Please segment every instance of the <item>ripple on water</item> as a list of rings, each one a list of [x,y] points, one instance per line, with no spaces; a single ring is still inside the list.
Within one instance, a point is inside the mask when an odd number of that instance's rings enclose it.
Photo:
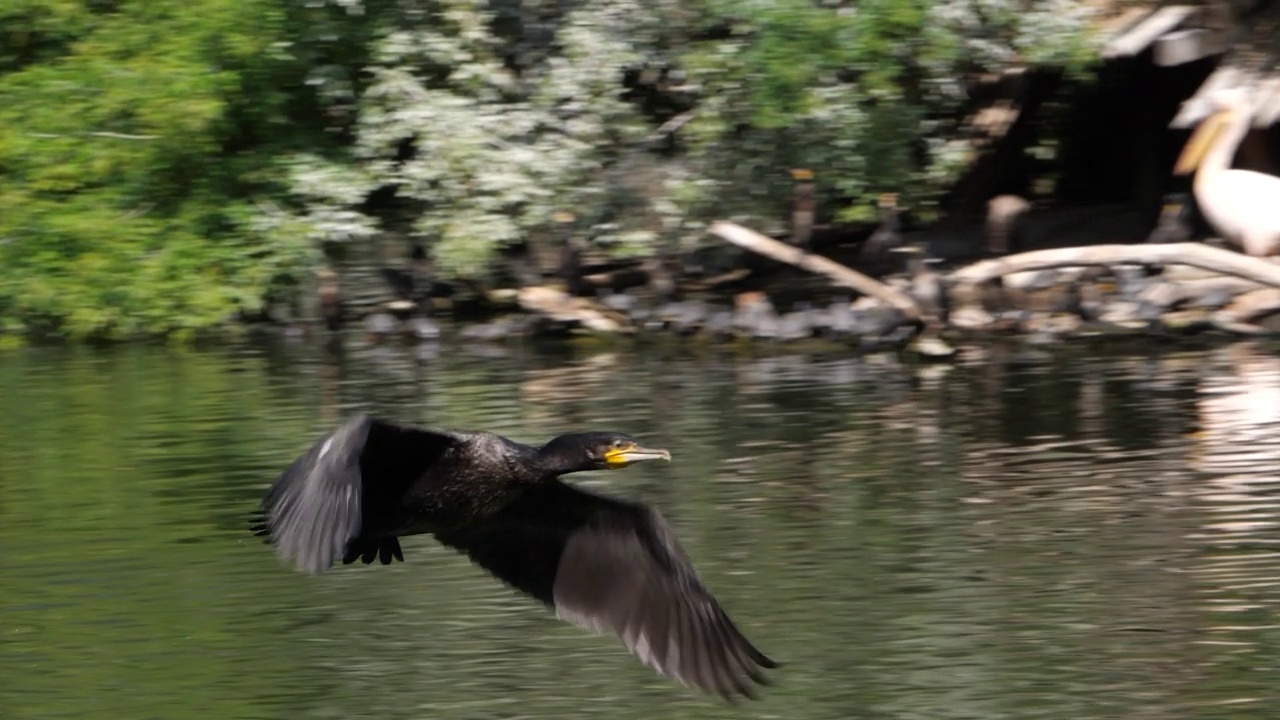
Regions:
[[[8,412],[0,415],[0,671],[22,682],[0,684],[6,718],[108,717],[759,718],[931,718],[1274,717],[1280,506],[1280,359],[1256,346],[1137,355],[1061,351],[1014,356],[989,348],[942,372],[913,368],[889,356],[587,354],[551,357],[516,348],[489,356],[443,351],[421,363],[407,350],[246,347],[205,353],[164,349],[28,350],[0,356]],[[584,476],[581,482],[660,505],[710,586],[747,634],[786,665],[760,702],[730,708],[650,674],[609,638],[593,637],[561,623],[425,537],[405,541],[405,565],[345,568],[313,579],[288,570],[244,526],[265,484],[317,436],[358,410],[441,427],[485,428],[535,443],[563,430],[593,425],[623,430],[673,449],[671,465]]]

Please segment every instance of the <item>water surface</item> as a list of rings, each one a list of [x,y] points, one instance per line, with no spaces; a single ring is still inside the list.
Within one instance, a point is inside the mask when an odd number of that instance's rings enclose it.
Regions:
[[[271,345],[192,351],[165,348],[29,349],[0,355],[0,718],[31,718],[986,718],[1274,718],[1278,714],[1280,561],[1280,354],[1273,347],[1241,344],[1213,349],[970,349],[956,366],[907,366],[891,355],[756,354],[652,348],[638,352],[441,351],[418,362],[403,349]],[[436,426],[490,429],[529,443],[581,427],[619,429],[674,452],[672,464],[579,476],[578,481],[657,504],[681,537],[707,584],[752,639],[786,665],[759,702],[731,706],[658,677],[632,659],[615,639],[588,635],[558,621],[426,537],[407,540],[404,565],[345,568],[314,579],[287,569],[246,531],[246,518],[266,484],[315,437],[358,410]]]

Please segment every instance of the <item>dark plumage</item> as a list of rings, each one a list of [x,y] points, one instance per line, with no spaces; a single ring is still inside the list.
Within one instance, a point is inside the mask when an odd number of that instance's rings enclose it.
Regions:
[[[880,222],[877,228],[862,245],[859,252],[859,258],[874,274],[883,275],[890,271],[889,252],[902,245],[900,214],[897,193],[884,193],[877,198],[877,206]]]
[[[614,632],[646,665],[685,684],[729,698],[739,695],[753,697],[752,683],[767,683],[760,669],[778,667],[745,638],[698,579],[686,554],[657,509],[592,493],[564,484],[558,476],[579,471],[621,468],[640,461],[670,458],[668,451],[645,449],[623,434],[598,432],[561,435],[537,449],[485,432],[427,431],[360,415],[319,440],[282,473],[264,497],[255,532],[268,538],[283,559],[312,574],[324,572],[340,557],[343,563],[404,560],[398,537],[429,532],[507,584],[543,602],[561,618],[596,632]]]
[[[1165,196],[1165,203],[1157,220],[1157,225],[1148,236],[1146,242],[1151,243],[1177,243],[1190,241],[1192,234],[1190,222],[1190,204],[1188,195],[1184,193],[1171,193]]]
[[[791,243],[811,253],[811,239],[816,213],[816,201],[814,174],[810,169],[797,168],[790,171],[795,184],[793,189]]]
[[[943,278],[928,266],[937,259],[929,257],[926,249],[921,245],[913,243],[895,248],[891,251],[907,255],[907,271],[910,277],[909,293],[916,301],[921,311],[922,319],[932,326],[939,327],[945,326],[949,317],[950,305],[949,298]]]

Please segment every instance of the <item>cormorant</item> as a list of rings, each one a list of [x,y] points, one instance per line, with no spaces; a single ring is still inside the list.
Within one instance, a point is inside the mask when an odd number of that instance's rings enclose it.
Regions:
[[[811,239],[816,213],[816,204],[814,174],[810,169],[798,168],[789,171],[795,183],[793,193],[791,239],[791,244],[802,249],[806,252],[812,252]]]
[[[340,557],[343,563],[404,560],[398,537],[429,533],[509,585],[548,605],[559,617],[592,631],[616,633],[632,653],[661,674],[730,700],[737,695],[754,698],[752,683],[768,684],[760,669],[778,667],[746,639],[700,581],[669,525],[655,508],[588,492],[562,482],[558,477],[573,472],[622,468],[643,461],[671,459],[668,450],[646,449],[625,435],[611,432],[566,433],[536,449],[487,432],[431,431],[359,415],[320,439],[281,474],[264,497],[254,531],[274,545],[281,558],[312,574],[324,572]]]
[[[883,193],[877,197],[877,209],[880,222],[877,228],[864,242],[859,252],[859,257],[874,274],[883,275],[890,271],[888,253],[902,244],[900,217],[897,193]]]
[[[1177,243],[1190,241],[1192,235],[1192,230],[1190,224],[1190,208],[1189,198],[1186,193],[1170,193],[1165,196],[1165,201],[1155,227],[1147,238],[1146,243]]]
[[[892,252],[901,253],[907,256],[907,271],[910,277],[909,293],[915,300],[921,311],[922,319],[931,325],[937,327],[945,326],[949,318],[950,306],[949,297],[942,277],[928,266],[936,259],[928,256],[927,249],[919,244],[913,243],[892,249]]]
[[[584,295],[589,288],[583,277],[582,268],[582,252],[574,235],[574,224],[577,218],[573,213],[565,211],[553,213],[553,220],[564,227],[564,237],[558,264],[557,273],[565,284],[566,292],[572,296]]]
[[[341,328],[344,318],[344,311],[341,290],[336,272],[326,267],[317,270],[316,275],[318,281],[317,294],[321,316],[328,330],[336,331]]]

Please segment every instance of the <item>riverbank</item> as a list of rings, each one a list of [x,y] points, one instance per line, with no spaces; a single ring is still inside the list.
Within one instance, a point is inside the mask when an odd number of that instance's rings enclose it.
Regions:
[[[660,341],[707,345],[760,346],[782,345],[850,352],[904,352],[932,358],[952,357],[957,346],[1008,341],[1044,346],[1076,340],[1108,340],[1122,337],[1207,340],[1280,334],[1280,290],[1254,280],[1178,265],[1160,267],[1130,263],[1113,266],[1078,266],[1011,273],[980,282],[965,281],[974,275],[974,265],[949,270],[917,266],[915,273],[895,273],[883,279],[883,284],[909,297],[918,307],[917,315],[872,296],[859,297],[795,270],[780,268],[716,288],[661,302],[642,291],[601,292],[595,298],[571,296],[556,287],[543,286],[495,294],[495,308],[466,320],[449,316],[445,305],[430,316],[418,315],[407,302],[365,316],[331,337],[345,342],[392,343],[438,347],[446,343],[495,345],[532,340],[594,344]],[[300,337],[306,332],[326,332],[292,326],[262,330]]]
[[[839,252],[827,258],[726,223],[711,231],[766,260],[710,278],[677,278],[659,293],[657,283],[637,287],[568,291],[574,284],[532,286],[488,293],[489,313],[480,313],[474,322],[442,324],[433,317],[450,303],[396,301],[360,319],[365,342],[384,342],[394,338],[433,343],[450,334],[465,342],[501,342],[515,337],[562,338],[577,336],[674,337],[709,343],[824,343],[864,351],[901,350],[940,359],[954,355],[955,345],[997,337],[1017,337],[1041,346],[1071,339],[1128,336],[1183,337],[1199,335],[1258,336],[1280,334],[1280,269],[1274,262],[1198,243],[1107,245],[1043,249],[971,262],[946,262],[930,255],[927,243],[904,243],[870,259],[864,251],[858,259],[883,271],[876,278],[842,264]]]

